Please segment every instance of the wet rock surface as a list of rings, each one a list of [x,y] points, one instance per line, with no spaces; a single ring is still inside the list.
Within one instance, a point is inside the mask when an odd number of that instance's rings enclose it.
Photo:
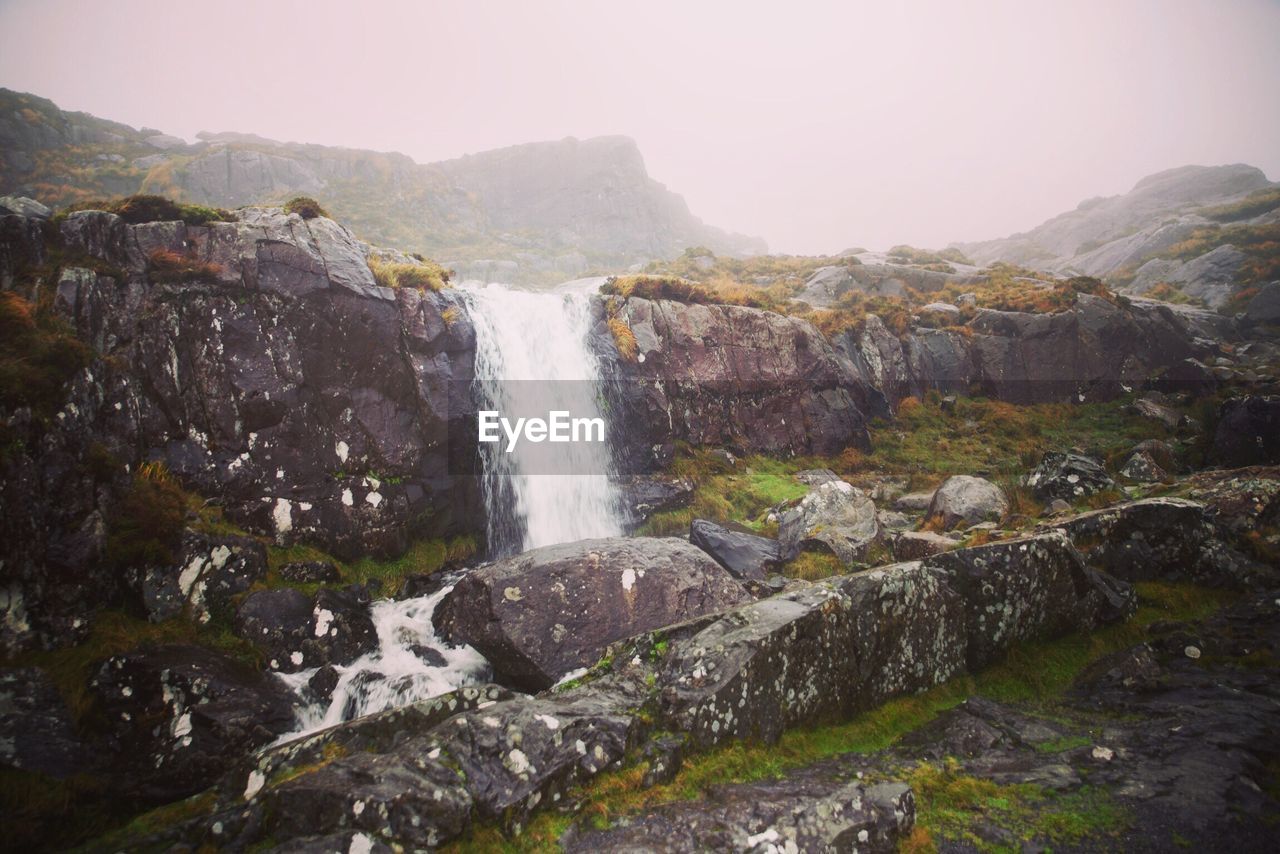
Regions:
[[[1219,420],[1214,434],[1212,453],[1214,459],[1223,465],[1234,467],[1280,463],[1280,396],[1249,395],[1224,402],[1219,413]]]
[[[265,577],[267,570],[266,549],[261,543],[251,538],[231,536],[213,536],[187,529],[183,535],[177,563],[172,567],[138,569],[132,572],[134,585],[150,620],[159,621],[186,614],[201,622],[208,622],[212,617],[226,618],[231,616],[233,598],[249,589],[253,583]]]
[[[48,673],[38,668],[0,668],[0,767],[39,772],[61,780],[91,767],[92,753],[80,739],[71,715]]]
[[[294,725],[293,702],[288,690],[269,676],[203,647],[179,645],[153,648],[110,658],[101,665],[91,683],[106,722],[110,757],[117,779],[125,781],[133,797],[160,803],[200,791],[222,775],[241,754],[269,742]]]
[[[235,619],[237,633],[261,649],[270,670],[288,673],[329,664],[348,664],[377,644],[376,631],[369,614],[369,596],[360,588],[322,589],[313,597],[293,588],[260,591],[250,594],[239,607]]]
[[[771,539],[729,529],[706,520],[693,520],[690,527],[690,543],[703,550],[738,579],[761,581],[778,569],[782,561],[782,548],[778,541]]]
[[[435,623],[442,635],[456,643],[468,643],[484,654],[501,677],[526,690],[544,690],[569,672],[594,665],[610,642],[741,603],[750,597],[732,574],[697,547],[676,538],[640,539],[615,538],[584,541],[538,549],[470,571],[438,606]]]

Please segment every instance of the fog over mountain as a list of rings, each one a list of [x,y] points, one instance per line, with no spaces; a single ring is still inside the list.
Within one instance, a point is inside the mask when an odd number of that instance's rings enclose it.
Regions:
[[[934,246],[1019,232],[1089,198],[1124,193],[1140,178],[1178,165],[1250,163],[1274,178],[1280,173],[1280,113],[1270,108],[1280,75],[1280,5],[1254,0],[1215,4],[1191,2],[1074,3],[1053,7],[1015,3],[795,4],[784,16],[773,6],[733,3],[679,4],[659,1],[632,8],[580,2],[524,4],[373,4],[355,13],[348,5],[133,3],[127,16],[102,4],[11,2],[0,6],[0,85],[49,97],[60,106],[193,139],[199,131],[241,131],[281,140],[400,152],[423,164],[531,141],[622,135],[635,139],[652,177],[683,195],[696,215],[725,229],[763,237],[776,252],[836,252],[854,243],[881,249],[897,243]]]

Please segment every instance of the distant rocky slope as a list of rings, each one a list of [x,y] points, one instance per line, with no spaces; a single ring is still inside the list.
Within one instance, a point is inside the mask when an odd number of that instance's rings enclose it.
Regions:
[[[146,127],[140,130],[82,113],[63,111],[47,99],[0,89],[0,194],[25,195],[51,205],[150,191],[188,202],[228,207],[283,201],[296,194],[314,195],[360,236],[375,243],[428,254],[454,265],[461,273],[519,281],[560,281],[598,266],[616,267],[675,255],[688,246],[703,245],[728,254],[766,252],[764,241],[723,232],[694,217],[682,198],[648,176],[636,142],[624,136],[532,143],[424,165],[400,154],[273,141],[250,134],[203,132],[195,145]]]
[[[1242,290],[1251,290],[1280,277],[1275,245],[1280,229],[1280,184],[1273,183],[1256,167],[1238,164],[1218,167],[1189,166],[1168,170],[1142,179],[1125,195],[1084,200],[1075,210],[1061,214],[1031,230],[1002,239],[961,244],[957,247],[977,263],[1007,262],[1057,274],[1101,276],[1130,293],[1145,293],[1161,285],[1214,308],[1222,307]]]

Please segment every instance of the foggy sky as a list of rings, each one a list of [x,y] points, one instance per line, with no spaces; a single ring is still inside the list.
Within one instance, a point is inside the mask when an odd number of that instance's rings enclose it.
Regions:
[[[1125,192],[1145,174],[1184,164],[1250,163],[1280,179],[1280,3],[1249,0],[868,3],[744,2],[530,2],[327,3],[323,2],[66,2],[0,1],[0,85],[50,98],[63,107],[191,138],[200,130],[253,132],[276,139],[400,151],[424,162],[534,140],[626,133],[638,141],[651,175],[685,196],[693,211],[709,223],[767,238],[773,251],[812,253],[907,243],[930,247],[1024,230],[1088,197]]]

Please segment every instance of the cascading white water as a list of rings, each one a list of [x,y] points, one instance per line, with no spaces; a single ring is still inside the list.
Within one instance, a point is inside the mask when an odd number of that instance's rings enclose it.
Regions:
[[[468,287],[464,293],[477,334],[476,391],[484,406],[506,413],[565,411],[581,417],[602,417],[599,364],[588,346],[591,320],[588,287],[571,287],[560,293],[532,293],[493,284]],[[353,718],[411,704],[490,677],[489,663],[471,647],[452,647],[437,636],[431,620],[437,605],[454,586],[450,582],[433,594],[408,600],[375,602],[370,611],[378,636],[378,648],[345,666],[336,666],[337,684],[326,696],[317,697],[309,684],[319,671],[312,669],[280,676],[301,699],[297,729],[277,740],[282,743]],[[622,532],[620,502],[610,478],[610,454],[608,442],[566,443],[548,454],[546,445],[526,443],[507,454],[500,445],[481,448],[490,553],[497,556],[578,539],[618,535]]]
[[[546,414],[557,409],[577,417],[602,417],[599,363],[587,344],[591,321],[589,298],[585,292],[536,293],[490,284],[466,291],[476,335],[476,381],[480,394],[494,410],[519,415]],[[554,446],[524,442],[508,454],[501,443],[482,447],[489,550],[499,556],[552,544],[621,534],[620,500],[609,476],[612,466],[608,442],[578,442]]]

